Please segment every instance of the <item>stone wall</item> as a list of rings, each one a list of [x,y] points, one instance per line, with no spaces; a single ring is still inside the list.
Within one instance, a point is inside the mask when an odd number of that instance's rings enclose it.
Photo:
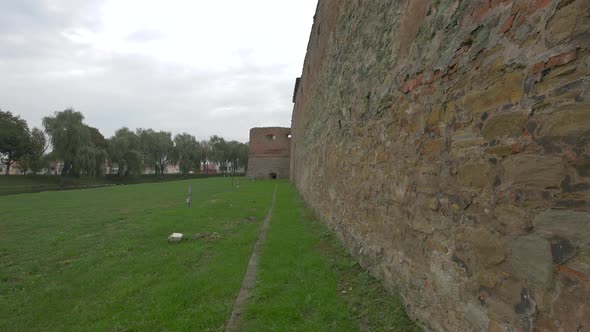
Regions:
[[[290,157],[291,129],[283,127],[263,127],[259,128],[253,128],[250,130],[249,155],[247,177],[254,179],[266,179],[271,178],[271,174],[276,174],[276,178],[289,178],[290,170]]]
[[[248,168],[248,177],[252,179],[269,179],[271,178],[270,174],[275,173],[277,179],[288,179],[290,173],[289,157],[256,156],[254,157],[249,157]]]
[[[410,313],[429,330],[452,331],[590,331],[590,8],[588,0],[501,0],[469,1],[319,0],[302,75],[295,97],[292,131],[291,177],[299,191],[324,222],[334,229],[360,264],[385,281],[386,286],[399,289]]]

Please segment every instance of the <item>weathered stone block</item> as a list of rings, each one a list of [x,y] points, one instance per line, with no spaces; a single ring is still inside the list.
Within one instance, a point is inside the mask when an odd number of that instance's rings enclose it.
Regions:
[[[488,327],[490,322],[489,318],[483,309],[475,303],[470,303],[465,309],[464,315],[466,320],[470,323],[474,331],[485,331]]]
[[[460,167],[458,174],[459,178],[459,182],[463,185],[470,187],[481,188],[485,187],[489,183],[488,178],[488,173],[491,167],[487,164],[481,163],[469,163],[471,164],[466,164]]]
[[[562,1],[566,6],[560,6],[554,15],[550,19],[547,25],[548,39],[552,44],[559,44],[578,34],[587,33],[590,28],[590,24],[587,19],[587,0],[577,0],[573,1]]]
[[[438,105],[433,108],[427,118],[427,123],[429,126],[433,126],[437,125],[441,122],[447,124],[453,118],[456,106],[453,100],[444,105]]]
[[[446,141],[443,137],[443,139],[439,139],[427,141],[424,145],[423,147],[423,151],[422,151],[424,155],[437,155],[439,154],[445,149],[446,145]]]
[[[585,68],[574,63],[568,65],[549,69],[547,75],[544,76],[542,80],[534,85],[532,93],[539,96],[550,94],[548,95],[560,93],[561,94],[572,88],[573,83],[581,79],[587,75]]]
[[[472,129],[468,129],[466,130],[460,130],[455,132],[452,136],[452,150],[455,150],[463,148],[476,147],[483,144],[484,142],[483,136],[476,132]]]
[[[515,234],[515,235],[528,233],[532,226],[531,220],[527,217],[525,208],[520,208],[513,205],[501,205],[496,207],[494,211],[499,223],[507,230],[509,234]]]
[[[577,103],[564,106],[546,118],[539,131],[541,136],[573,136],[580,135],[586,132],[590,131],[590,103]]]
[[[512,146],[508,145],[497,145],[488,148],[487,147],[485,151],[488,153],[496,155],[500,157],[505,157],[513,154],[513,150]]]
[[[494,116],[486,120],[485,124],[482,130],[483,135],[486,140],[490,140],[505,137],[515,137],[521,135],[528,115],[521,113],[508,113]]]
[[[544,156],[528,154],[519,154],[506,159],[501,163],[505,171],[504,182],[518,185],[522,185],[545,188],[550,187],[559,187],[566,174],[564,165],[561,158],[557,157]]]
[[[548,241],[540,237],[534,236],[524,236],[516,239],[512,242],[511,262],[513,270],[518,277],[525,279],[532,283],[545,287],[549,285],[552,277],[553,270],[550,245]]]
[[[477,261],[485,267],[489,267],[500,263],[506,259],[506,241],[496,234],[485,228],[477,228],[472,230],[468,231],[468,235],[473,247]]]
[[[576,241],[583,243],[590,244],[590,212],[581,212],[569,210],[563,210],[549,209],[538,214],[533,221],[533,225],[535,229],[535,233],[546,238],[558,237]]]
[[[496,109],[506,105],[512,105],[517,103],[522,99],[524,92],[523,82],[524,78],[522,72],[514,72],[512,73],[507,73],[488,87],[483,89],[476,89],[463,97],[461,101],[462,106],[468,111],[472,113],[480,114],[486,111]]]

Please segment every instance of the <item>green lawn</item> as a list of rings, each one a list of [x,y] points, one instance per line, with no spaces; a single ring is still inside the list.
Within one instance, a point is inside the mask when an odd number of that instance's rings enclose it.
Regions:
[[[345,251],[333,233],[317,221],[311,211],[307,210],[298,195],[290,185],[282,185],[278,188],[277,199],[266,241],[262,246],[260,266],[255,290],[244,317],[244,328],[251,331],[354,331],[358,330],[375,331],[419,331],[418,327],[407,317],[400,299],[387,294],[380,283],[363,271]]]
[[[414,328],[405,316],[398,300],[385,294],[378,283],[362,272],[342,250],[329,232],[311,218],[288,183],[267,181],[243,181],[240,190],[232,189],[229,177],[207,179],[6,196],[0,197],[0,331],[222,331],[238,293],[262,221],[271,204],[273,187],[278,184],[277,199],[269,231],[261,253],[261,263],[256,287],[243,323],[244,330],[355,330],[362,326],[374,330],[410,330]],[[199,232],[218,232],[222,238],[213,240],[187,240],[177,244],[168,244],[166,238],[172,231],[192,235]],[[185,202],[188,183],[193,187],[194,207],[189,211]],[[343,286],[350,290],[342,295]],[[365,300],[365,292],[371,297]]]

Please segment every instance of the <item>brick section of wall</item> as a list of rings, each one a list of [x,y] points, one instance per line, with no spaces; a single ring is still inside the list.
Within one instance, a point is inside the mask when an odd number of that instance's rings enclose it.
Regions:
[[[411,315],[419,319],[427,329],[441,331],[584,331],[590,329],[590,139],[590,11],[587,0],[392,1],[388,0],[358,1],[324,0],[319,2],[293,112],[292,180],[306,201],[313,207],[323,221],[335,230],[359,263],[400,291]]]
[[[290,149],[291,139],[290,137],[291,129],[282,127],[265,127],[261,128],[252,128],[250,131],[249,152],[250,151],[248,166],[247,177],[255,179],[266,179],[271,178],[270,174],[275,173],[278,178],[289,178],[290,170]]]
[[[250,142],[249,140],[250,155],[253,156],[269,155],[278,156],[290,156],[290,140],[289,136],[291,132],[291,128],[277,127],[264,127],[262,128],[252,128],[250,131]]]

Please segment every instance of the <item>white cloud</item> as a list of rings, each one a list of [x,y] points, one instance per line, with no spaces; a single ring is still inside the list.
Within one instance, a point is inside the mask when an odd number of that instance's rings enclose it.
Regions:
[[[0,44],[0,70],[0,108],[22,115],[32,125],[39,126],[42,117],[71,106],[85,113],[87,124],[98,127],[107,137],[120,127],[146,127],[178,133],[186,131],[202,139],[214,134],[245,141],[250,127],[266,125],[289,126],[292,107],[291,96],[295,78],[300,75],[315,8],[316,0],[278,1],[274,0],[231,1],[177,0],[109,0],[105,1],[45,0],[23,0],[0,3]]]

